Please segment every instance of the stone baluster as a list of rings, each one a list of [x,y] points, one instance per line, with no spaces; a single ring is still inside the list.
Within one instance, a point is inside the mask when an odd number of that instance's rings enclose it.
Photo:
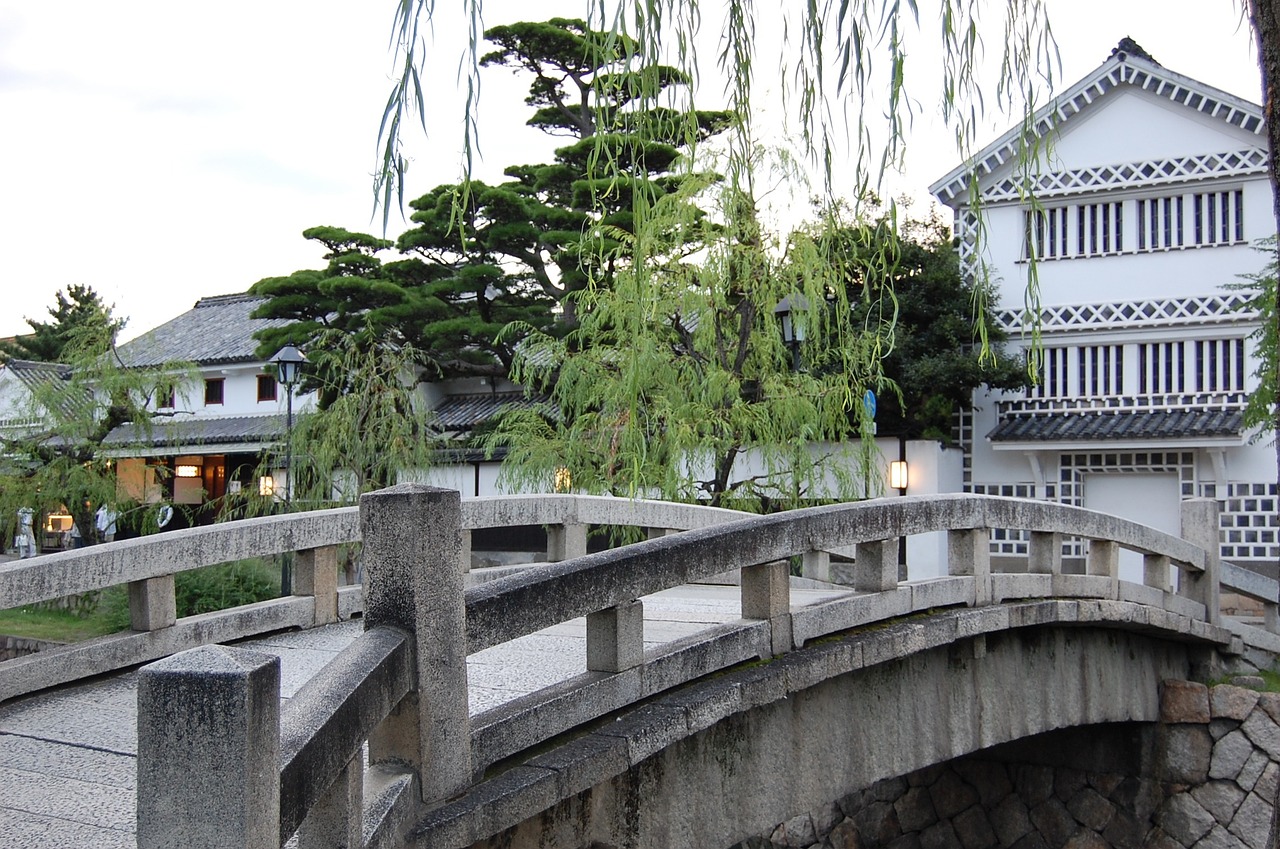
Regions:
[[[828,551],[811,550],[802,554],[801,574],[803,577],[826,582],[832,581],[831,568],[831,557]]]
[[[744,619],[762,619],[771,621],[771,650],[775,656],[793,649],[793,643],[790,613],[790,583],[789,564],[785,561],[775,561],[746,567],[741,570],[741,614]]]
[[[338,583],[337,546],[325,546],[298,551],[293,568],[293,594],[299,596],[309,596],[314,598],[314,621],[316,625],[330,624],[338,621]]]
[[[1034,574],[1062,574],[1062,534],[1054,532],[1032,531],[1030,535],[1029,549],[1028,572]]]
[[[1178,594],[1205,605],[1207,622],[1218,624],[1220,616],[1219,586],[1220,558],[1219,507],[1216,500],[1207,498],[1194,498],[1183,501],[1181,507],[1181,534],[1184,539],[1206,551],[1205,570],[1201,572],[1188,569],[1181,569],[1178,590]]]
[[[854,589],[863,592],[879,592],[893,589],[897,586],[899,577],[898,548],[900,541],[897,536],[887,539],[857,543],[854,567]]]
[[[403,484],[361,496],[360,507],[364,563],[365,627],[392,626],[411,633],[416,667],[416,686],[369,738],[370,763],[391,762],[407,763],[419,774],[422,800],[428,803],[450,797],[468,786],[471,780],[470,726],[467,681],[467,651],[463,575],[459,566],[461,512],[459,492],[416,484]]]
[[[325,794],[311,809],[297,832],[297,849],[361,849],[363,845],[363,791],[364,773],[360,754],[347,764]]]
[[[1171,580],[1171,562],[1169,557],[1165,555],[1149,554],[1144,554],[1143,565],[1144,585],[1166,592],[1171,592],[1173,588]]]
[[[584,556],[587,552],[587,525],[575,522],[567,521],[562,525],[556,525],[548,526],[548,543],[547,556],[548,562],[558,562]]]
[[[980,606],[992,604],[992,591],[989,530],[984,528],[948,530],[948,574],[955,576],[968,576],[974,578],[974,606]]]
[[[176,595],[174,574],[128,582],[128,600],[131,629],[135,631],[152,631],[171,626],[176,623]]]
[[[278,657],[233,647],[203,646],[145,666],[138,677],[137,840],[138,849],[201,849],[279,845],[280,835],[280,673]]]
[[[616,673],[642,665],[644,658],[643,631],[643,603],[637,599],[588,615],[586,625],[587,670],[594,671]]]
[[[1120,547],[1114,540],[1090,539],[1087,546],[1086,563],[1086,575],[1117,578],[1118,574],[1119,554]]]

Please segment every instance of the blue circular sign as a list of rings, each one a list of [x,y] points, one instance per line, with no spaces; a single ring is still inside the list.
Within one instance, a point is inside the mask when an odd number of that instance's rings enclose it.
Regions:
[[[877,411],[877,401],[875,393],[869,389],[864,393],[863,400],[864,406],[869,417],[874,419]]]

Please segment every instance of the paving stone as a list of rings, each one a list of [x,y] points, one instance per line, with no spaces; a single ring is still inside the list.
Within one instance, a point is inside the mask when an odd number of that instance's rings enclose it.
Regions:
[[[1090,787],[1083,787],[1067,803],[1067,808],[1076,821],[1095,832],[1101,832],[1111,820],[1115,813],[1115,809],[1112,803]]]
[[[1054,782],[1054,773],[1050,767],[1032,765],[1017,767],[1014,772],[1014,784],[1019,795],[1031,806],[1037,805],[1052,797]]]
[[[875,845],[884,845],[902,834],[903,830],[899,822],[897,811],[890,801],[874,801],[861,810],[854,813],[852,818],[860,834]]]
[[[937,816],[930,799],[927,787],[911,787],[894,805],[894,809],[897,813],[900,826],[904,833],[921,831],[937,821]]]
[[[1280,759],[1280,727],[1272,717],[1265,711],[1254,710],[1241,726],[1242,730],[1256,746],[1262,749],[1274,760]]]
[[[1171,723],[1208,723],[1210,719],[1210,707],[1208,687],[1202,683],[1174,680],[1167,680],[1161,683],[1160,698],[1160,717],[1162,722]]]
[[[1087,781],[1085,773],[1079,770],[1066,768],[1057,768],[1054,774],[1054,794],[1061,800],[1068,800],[1072,798],[1087,785]]]
[[[989,814],[989,818],[1002,846],[1012,846],[1033,831],[1034,827],[1030,819],[1026,805],[1020,797],[1011,795],[1007,797]]]
[[[1004,764],[991,761],[971,759],[964,759],[955,763],[955,769],[966,782],[977,790],[982,804],[988,808],[1013,791],[1013,787]]]
[[[0,764],[16,770],[39,773],[55,778],[66,778],[133,791],[136,785],[136,757],[13,735],[0,735]]]
[[[1231,685],[1219,685],[1210,689],[1210,709],[1213,719],[1230,719],[1243,722],[1259,702],[1259,693],[1253,690]]]
[[[929,789],[930,798],[937,816],[943,819],[949,819],[962,811],[967,809],[979,801],[979,796],[976,790],[969,785],[954,770],[946,770]]]
[[[1262,708],[1274,722],[1280,723],[1280,693],[1265,692],[1259,695],[1258,707]]]
[[[1165,727],[1165,770],[1163,780],[1170,783],[1194,785],[1204,782],[1208,775],[1213,744],[1205,725],[1182,724]]]
[[[1088,780],[1090,785],[1102,795],[1109,798],[1114,791],[1118,788],[1124,779],[1124,775],[1117,773],[1090,773]]]
[[[1209,779],[1233,779],[1240,774],[1242,769],[1254,751],[1253,743],[1243,731],[1236,730],[1218,740],[1213,747],[1208,774]]]
[[[1228,719],[1212,719],[1208,725],[1211,738],[1216,742],[1226,735],[1239,728],[1240,722]]]
[[[857,830],[852,820],[846,819],[836,824],[827,839],[831,849],[861,849]]]
[[[1249,847],[1265,847],[1270,830],[1273,807],[1272,798],[1264,798],[1255,793],[1251,793],[1242,801],[1227,829]]]
[[[1264,767],[1261,775],[1253,788],[1252,792],[1265,799],[1274,799],[1277,795],[1277,788],[1280,783],[1280,765],[1273,761],[1269,761]]]
[[[1063,803],[1055,798],[1051,798],[1029,809],[1030,820],[1049,845],[1054,846],[1062,846],[1077,829],[1077,823]]]
[[[987,849],[998,845],[998,839],[985,811],[981,805],[975,805],[955,816],[952,822],[955,832],[960,844],[963,849]]]
[[[925,829],[920,835],[920,843],[921,849],[955,849],[959,844],[958,838],[950,823],[946,821],[941,821]]]
[[[1140,821],[1130,812],[1118,809],[1101,834],[1112,849],[1144,849],[1144,838],[1150,829],[1150,821],[1148,817]]]
[[[1081,828],[1063,844],[1063,849],[1115,849],[1096,832]]]
[[[1195,849],[1258,849],[1258,847],[1243,843],[1226,829],[1220,826],[1215,826],[1215,828],[1195,845]]]
[[[1192,797],[1222,825],[1229,825],[1246,794],[1231,780],[1212,781],[1194,788],[1190,792]]]
[[[133,830],[123,831],[37,814],[0,807],[0,832],[4,845],[16,849],[24,847],[91,847],[95,849],[136,849],[136,840]]]
[[[1208,812],[1188,793],[1179,793],[1170,797],[1156,814],[1155,821],[1164,831],[1184,846],[1191,846],[1207,834],[1217,825],[1214,817]]]
[[[1266,767],[1270,762],[1269,758],[1260,750],[1255,749],[1246,761],[1239,774],[1235,778],[1236,783],[1246,792],[1252,791]]]
[[[133,790],[109,786],[4,767],[0,767],[0,786],[5,788],[3,803],[6,808],[38,815],[48,815],[72,822],[129,833],[133,832],[135,820],[135,798]]]
[[[839,807],[833,802],[819,807],[810,812],[815,832],[821,837],[827,835],[833,830],[834,826],[842,820],[844,816]]]

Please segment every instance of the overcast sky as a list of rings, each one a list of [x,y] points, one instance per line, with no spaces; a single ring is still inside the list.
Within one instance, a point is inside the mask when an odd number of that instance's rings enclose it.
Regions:
[[[231,0],[202,4],[156,0],[0,1],[0,337],[28,331],[24,318],[45,319],[59,288],[89,283],[128,320],[127,339],[186,311],[201,296],[242,292],[260,278],[323,265],[318,248],[300,237],[302,229],[323,224],[373,232],[371,176],[376,160],[376,132],[393,70],[388,45],[392,0]],[[1131,36],[1166,67],[1256,102],[1260,89],[1251,35],[1231,0],[1048,0],[1068,85],[1103,61],[1122,36]],[[460,156],[462,102],[454,92],[454,70],[465,39],[452,0],[443,0],[435,33],[430,136],[412,142],[409,197],[457,178]],[[522,84],[502,68],[484,72],[479,176],[495,177],[509,163],[547,161],[554,145],[526,127]],[[894,189],[924,196],[926,186],[958,163],[932,119],[936,106],[924,101],[909,144],[908,168]],[[486,26],[562,15],[585,16],[586,0],[489,0],[484,5]],[[715,85],[698,94],[702,109],[723,105]],[[990,140],[1009,123],[993,116],[981,140]],[[756,62],[766,81],[773,57]],[[703,0],[709,29],[714,2]],[[407,227],[393,218],[391,237]],[[932,32],[938,24],[922,18],[921,28]],[[994,33],[986,46],[999,50]]]

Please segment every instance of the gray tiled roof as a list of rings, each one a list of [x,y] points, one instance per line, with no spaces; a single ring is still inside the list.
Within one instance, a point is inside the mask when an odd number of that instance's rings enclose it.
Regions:
[[[174,362],[191,362],[200,366],[261,361],[256,352],[258,343],[253,337],[254,332],[264,328],[288,325],[289,319],[252,319],[249,314],[266,300],[246,294],[207,297],[200,299],[191,310],[119,347],[119,354],[126,367],[155,367]]]
[[[11,359],[0,365],[0,370],[8,371],[33,394],[58,381],[66,380],[71,376],[72,368],[67,364]],[[59,393],[54,396],[60,399],[58,405],[64,413],[71,415],[88,410],[92,403],[92,395],[86,390],[63,393]]]
[[[1006,416],[986,437],[993,442],[1105,441],[1112,440],[1146,440],[1218,437],[1239,437],[1243,428],[1242,412],[1238,409],[1182,409],[1132,412],[1071,413]]]
[[[3,364],[3,368],[7,369],[21,382],[30,389],[34,390],[47,383],[56,379],[64,379],[69,377],[71,370],[70,366],[59,363],[50,363],[15,359],[11,359]]]
[[[160,447],[165,446],[225,444],[234,443],[268,443],[283,440],[286,427],[286,416],[282,414],[217,418],[195,417],[153,423],[149,430],[132,423],[123,424],[112,430],[103,443],[107,449],[142,446]]]
[[[439,420],[440,427],[446,431],[456,431],[469,430],[494,418],[506,409],[514,407],[533,409],[546,404],[546,400],[541,398],[530,398],[520,391],[449,395],[438,405],[434,411]]]

